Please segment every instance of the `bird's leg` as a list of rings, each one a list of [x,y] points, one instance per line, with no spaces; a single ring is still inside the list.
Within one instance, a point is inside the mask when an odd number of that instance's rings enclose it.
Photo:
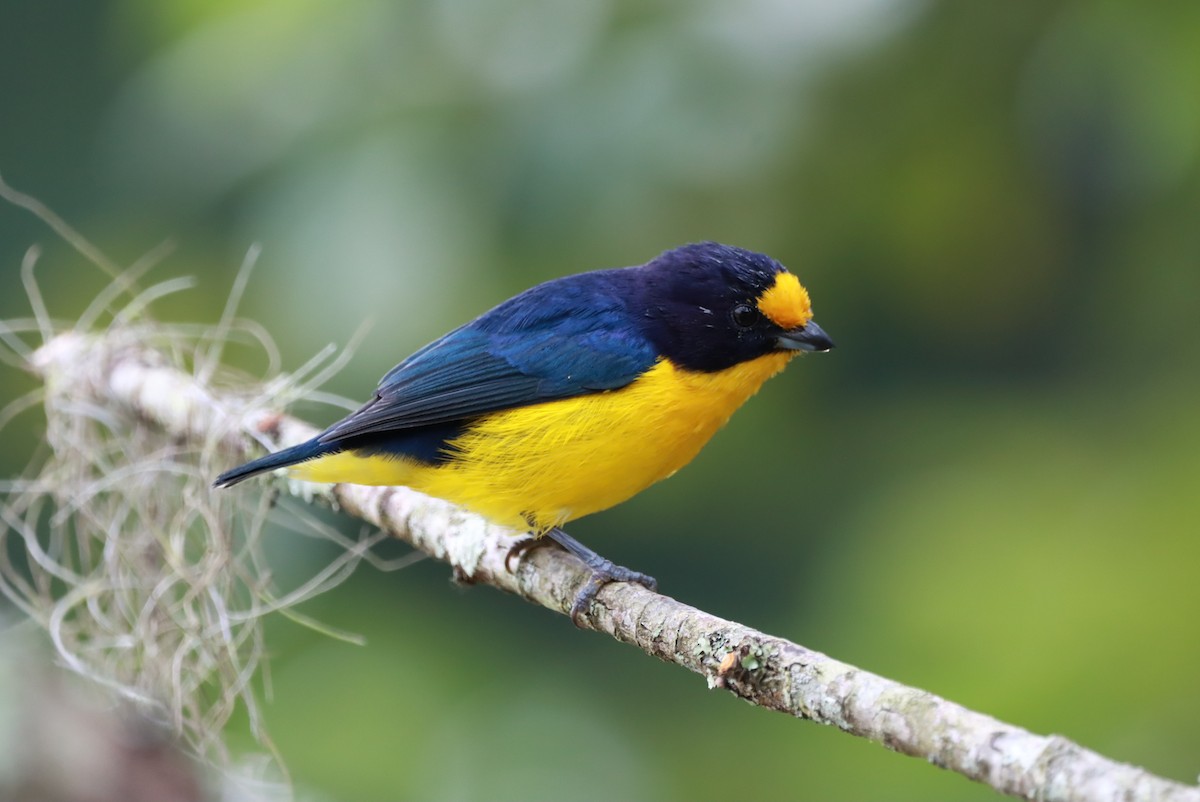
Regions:
[[[611,582],[632,582],[640,584],[652,591],[657,590],[657,580],[648,575],[616,564],[593,551],[558,527],[554,527],[547,532],[546,536],[577,557],[592,571],[591,575],[578,592],[570,610],[571,619],[579,626],[583,613],[589,610],[592,601],[603,586]]]
[[[609,582],[634,582],[642,585],[653,591],[657,589],[657,580],[650,576],[616,564],[602,557],[558,527],[554,527],[540,537],[531,535],[515,542],[506,553],[505,566],[510,572],[514,570],[512,559],[522,557],[526,552],[555,543],[569,553],[579,558],[593,572],[577,594],[570,611],[571,618],[577,626],[581,626],[581,617],[587,610],[600,589]]]

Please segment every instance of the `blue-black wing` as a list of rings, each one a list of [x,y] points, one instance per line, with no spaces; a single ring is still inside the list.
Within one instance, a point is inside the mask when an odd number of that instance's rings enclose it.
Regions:
[[[625,386],[654,364],[658,356],[629,310],[628,300],[612,292],[612,277],[592,273],[539,285],[414,353],[384,376],[373,400],[322,434],[319,439],[325,443],[462,421],[491,412]]]

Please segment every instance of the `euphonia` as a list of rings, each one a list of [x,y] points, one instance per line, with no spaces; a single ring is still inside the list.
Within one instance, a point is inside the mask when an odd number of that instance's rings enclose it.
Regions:
[[[549,538],[583,560],[593,574],[577,596],[571,614],[576,621],[604,583],[630,580],[655,588],[654,579],[606,560],[563,532],[561,525],[620,503],[687,464],[736,409],[800,352],[830,350],[834,343],[812,318],[809,294],[796,277],[770,256],[708,241],[668,250],[642,266],[593,271],[548,281],[519,294],[412,354],[383,377],[371,401],[307,442],[264,456],[218,476],[214,486],[227,487],[262,472],[286,467],[291,477],[314,482],[406,486],[467,508],[498,524]]]

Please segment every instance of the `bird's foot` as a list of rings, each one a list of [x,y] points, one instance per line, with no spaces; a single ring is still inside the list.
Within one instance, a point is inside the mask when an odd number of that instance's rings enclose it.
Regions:
[[[591,604],[602,587],[611,582],[631,582],[640,584],[652,591],[657,591],[657,580],[646,574],[615,564],[610,560],[602,557],[559,528],[555,527],[547,532],[547,537],[557,543],[568,552],[578,557],[591,570],[591,575],[578,591],[569,613],[572,620],[577,626],[582,628],[583,615],[590,610]]]
[[[516,572],[512,560],[521,558],[526,553],[535,549],[549,545],[550,541],[530,535],[527,535],[518,540],[510,547],[505,556],[504,563],[506,570],[510,573]]]
[[[569,553],[579,558],[592,573],[579,589],[569,612],[571,619],[577,626],[582,628],[583,617],[590,609],[591,604],[602,587],[611,582],[630,582],[640,584],[652,591],[657,591],[657,580],[651,576],[616,564],[593,551],[557,527],[547,531],[545,537],[528,536],[514,543],[505,555],[505,568],[511,572],[515,570],[512,561],[521,557],[529,551],[555,543]]]
[[[581,587],[577,593],[569,614],[575,625],[582,628],[583,615],[590,611],[591,605],[600,589],[610,582],[630,582],[640,584],[652,591],[657,591],[657,580],[649,575],[615,564],[605,558],[594,564],[588,563],[591,574],[588,579]]]

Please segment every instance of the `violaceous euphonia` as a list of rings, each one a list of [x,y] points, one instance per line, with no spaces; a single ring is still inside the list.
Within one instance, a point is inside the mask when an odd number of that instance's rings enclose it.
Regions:
[[[386,373],[370,401],[308,442],[264,456],[218,476],[214,485],[225,488],[262,472],[286,467],[291,477],[314,482],[406,486],[469,508],[495,523],[549,538],[582,559],[593,572],[571,609],[576,621],[606,581],[635,581],[654,588],[654,579],[608,561],[564,533],[562,524],[620,503],[687,464],[736,409],[800,352],[830,350],[834,343],[813,320],[808,292],[794,275],[768,256],[711,241],[670,249],[642,266],[594,271],[547,281],[518,295],[420,349]]]

